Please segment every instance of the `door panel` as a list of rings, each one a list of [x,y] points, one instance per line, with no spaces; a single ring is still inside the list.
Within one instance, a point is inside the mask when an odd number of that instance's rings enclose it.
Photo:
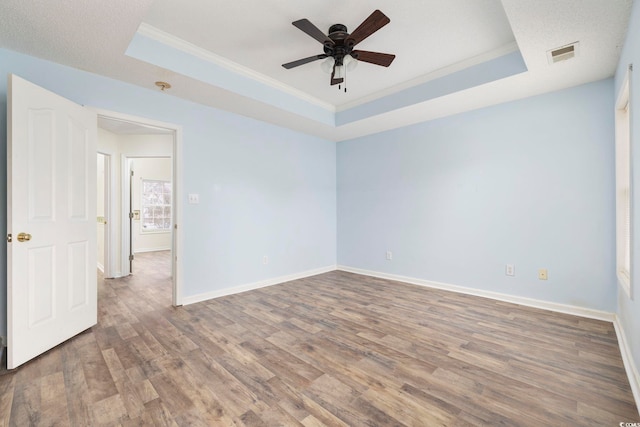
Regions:
[[[96,165],[95,160],[97,129],[95,113],[11,74],[9,78],[8,108],[9,120],[8,157],[8,231],[12,236],[12,242],[8,244],[8,286],[7,290],[8,332],[7,365],[11,370],[95,324],[97,320],[97,288],[95,214],[96,208],[95,191],[88,191],[96,187]],[[18,239],[19,233],[26,233],[31,239]]]
[[[29,109],[27,126],[28,138],[28,170],[29,220],[38,221],[53,222],[55,214],[55,182],[54,178],[56,146],[56,140],[54,136],[54,111],[49,109],[42,110],[36,109]]]
[[[51,320],[55,318],[54,296],[56,287],[54,272],[55,249],[51,246],[27,249],[28,257],[28,299],[29,327],[33,328]]]
[[[88,246],[87,241],[71,243],[68,246],[69,272],[69,308],[71,311],[81,309],[89,304],[89,278],[86,273],[86,266],[89,262],[88,251]]]
[[[68,191],[69,201],[69,218],[74,221],[88,221],[88,205],[89,199],[87,182],[88,180],[88,145],[90,144],[88,131],[83,128],[81,123],[71,120],[69,123],[69,164],[67,181],[69,187]],[[94,207],[96,202],[94,199]],[[95,156],[95,149],[93,154]]]

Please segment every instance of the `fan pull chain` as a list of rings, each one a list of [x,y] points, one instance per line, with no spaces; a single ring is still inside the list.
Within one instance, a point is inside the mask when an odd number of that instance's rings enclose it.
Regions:
[[[345,87],[344,90],[346,94],[346,80],[347,70],[346,65],[347,64],[343,65],[343,82]]]
[[[346,94],[347,92],[346,81],[347,69],[345,65],[343,68],[343,81],[345,86],[344,91]],[[338,86],[340,92],[342,84],[340,84]]]

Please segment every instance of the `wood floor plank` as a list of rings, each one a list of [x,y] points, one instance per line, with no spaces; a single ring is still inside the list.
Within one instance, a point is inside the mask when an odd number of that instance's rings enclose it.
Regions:
[[[0,375],[0,426],[8,426],[9,424],[14,396],[14,392],[16,380],[15,375]]]
[[[89,425],[104,426],[116,426],[118,425],[127,418],[127,411],[123,402],[121,394],[116,394],[93,403],[90,406],[91,419]]]
[[[121,279],[99,280],[99,324],[13,371],[0,371],[0,426],[48,425],[161,426],[425,426],[464,426],[617,425],[621,422],[640,422],[612,324],[478,297],[341,272],[333,272],[182,307],[171,307],[169,252],[136,254],[134,275]]]
[[[62,371],[64,376],[65,386],[65,395],[68,408],[71,425],[87,425],[91,418],[89,404],[90,406],[89,389],[85,377],[80,354],[77,349],[77,345],[71,344],[62,345],[63,359]]]
[[[176,421],[172,415],[163,403],[161,399],[156,399],[145,404],[146,414],[151,421],[149,424],[144,424],[160,427],[179,427],[179,425]]]
[[[65,390],[64,376],[62,370],[55,373],[43,377],[41,382],[40,399],[41,410],[43,420],[56,420],[54,424],[63,425],[68,425],[70,422],[67,401],[59,399],[59,396],[64,396]]]

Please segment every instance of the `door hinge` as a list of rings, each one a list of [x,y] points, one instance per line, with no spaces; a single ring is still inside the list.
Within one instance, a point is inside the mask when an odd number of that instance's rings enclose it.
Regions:
[[[135,213],[131,212],[129,214],[129,219],[133,219],[134,218],[134,214]]]
[[[178,226],[176,223],[174,226],[174,229],[177,229],[178,227]]]
[[[132,170],[130,172],[132,177],[133,175],[134,177],[134,170]]]
[[[129,255],[129,261],[133,261],[134,259],[134,255]]]
[[[8,234],[6,240],[7,238],[7,242],[11,243],[12,241],[12,234]]]

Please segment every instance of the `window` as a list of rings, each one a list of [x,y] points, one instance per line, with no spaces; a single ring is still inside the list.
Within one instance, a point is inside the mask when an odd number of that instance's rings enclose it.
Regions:
[[[142,226],[142,232],[167,232],[171,230],[171,194],[172,186],[170,181],[150,180],[142,179],[142,212],[141,216]]]
[[[616,105],[615,118],[616,186],[616,269],[618,278],[622,287],[630,298],[632,298],[631,273],[631,244],[632,234],[631,211],[632,207],[631,188],[631,154],[630,114],[629,81],[630,67],[620,91]]]

